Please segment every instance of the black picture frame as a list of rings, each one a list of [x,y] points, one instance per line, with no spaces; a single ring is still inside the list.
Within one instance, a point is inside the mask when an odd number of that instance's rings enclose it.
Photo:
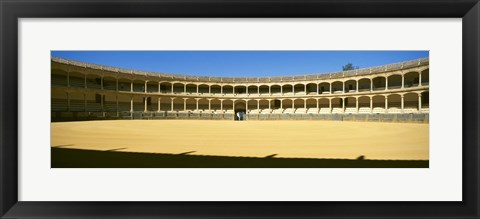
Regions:
[[[142,1],[128,0],[113,1],[73,0],[0,0],[1,30],[0,49],[1,53],[0,96],[1,111],[0,118],[0,157],[0,217],[5,218],[74,218],[113,218],[117,217],[128,218],[167,218],[220,217],[224,218],[243,217],[257,218],[276,217],[299,218],[305,217],[316,218],[463,218],[479,218],[479,128],[479,102],[478,95],[480,91],[479,74],[480,32],[480,5],[477,0],[302,0],[247,0],[243,1],[231,0],[146,0]],[[462,18],[463,62],[462,66],[463,134],[463,202],[457,202],[22,202],[18,201],[18,73],[18,18],[71,18],[73,17],[105,18],[162,17],[206,17],[219,18],[234,17],[283,18],[304,17],[395,18],[399,17],[414,18]]]

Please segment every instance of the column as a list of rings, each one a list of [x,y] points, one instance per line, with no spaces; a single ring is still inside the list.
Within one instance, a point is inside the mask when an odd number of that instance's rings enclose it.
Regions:
[[[158,82],[158,93],[161,93],[161,84],[162,83]]]
[[[332,93],[332,83],[329,83],[330,91],[329,91],[331,95]]]
[[[356,111],[358,114],[359,110],[359,100],[358,102],[359,98],[357,98],[359,97],[355,98],[356,102]]]
[[[248,100],[245,100],[245,104],[246,110],[245,109],[246,112],[244,113],[248,113]],[[247,88],[248,90],[248,87]]]
[[[280,108],[283,109],[283,99],[280,99]]]
[[[318,110],[319,106],[319,99],[316,99],[316,107]]]
[[[257,100],[257,109],[259,112],[260,108],[260,100]]]
[[[199,93],[199,85],[195,85],[198,86],[196,88],[196,92],[198,96]],[[198,108],[198,107],[197,106],[197,108]]]
[[[320,94],[320,86],[317,82],[317,94]]]
[[[419,85],[417,86],[422,86],[422,77],[420,76],[422,76],[420,71],[419,74]]]
[[[345,81],[343,81],[342,84],[343,88],[342,93],[345,93]]]
[[[283,85],[279,86],[281,87],[281,94],[283,97]]]
[[[269,96],[271,96],[272,95],[271,90],[271,84],[269,87]]]
[[[389,112],[388,111],[388,98],[389,97],[385,96],[385,113]]]
[[[402,82],[401,87],[403,90],[404,86],[404,75],[402,73]]]
[[[223,86],[221,86],[221,93],[219,94],[223,95]]]
[[[292,90],[294,96],[295,94],[295,86],[296,85],[292,84]]]
[[[405,96],[401,95],[401,112],[403,115],[404,111],[404,97]]]
[[[385,90],[388,90],[388,78],[386,75],[385,80],[386,80],[385,87],[386,85]]]
[[[221,101],[221,110],[223,113],[223,99],[219,100]]]
[[[246,85],[246,91],[247,97],[249,94],[249,92],[248,85]]]
[[[133,109],[133,96],[131,96],[131,102],[130,100],[131,104],[130,111],[131,112],[135,111]]]
[[[342,110],[344,114],[345,111],[345,98],[340,99],[342,100]]]
[[[302,99],[304,100],[304,107],[302,108],[306,108],[306,99]]]
[[[374,91],[373,90],[373,79],[370,79],[371,84],[370,89],[371,87],[370,92]]]
[[[161,97],[158,97],[158,103],[157,112],[160,112],[161,110]]]
[[[133,81],[131,81],[131,92],[133,92]]]
[[[184,103],[184,110],[182,111],[186,111],[186,100],[188,99],[184,98],[183,97]]]
[[[421,100],[422,94],[419,93],[418,96],[418,108],[419,114],[421,112],[422,108],[422,98]]]
[[[116,108],[117,118],[119,115],[119,108],[118,99],[118,95],[116,95]]]
[[[148,97],[144,97],[144,112],[147,112],[147,105]]]
[[[210,112],[211,110],[211,99],[208,99],[208,108]]]
[[[186,93],[186,86],[188,85],[184,84],[184,92],[182,93]]]
[[[271,99],[267,100],[269,101],[269,111],[271,108]]]
[[[235,109],[235,100],[232,100],[232,107],[234,111]]]
[[[101,87],[102,91],[104,88],[103,83],[104,79],[105,78],[101,77]]]
[[[211,95],[211,85],[208,85],[209,91],[209,95]]]
[[[359,82],[360,81],[356,80],[356,91],[358,94],[359,90]]]
[[[333,100],[329,99],[329,112],[332,113],[332,101]]]
[[[176,98],[171,98],[171,111],[174,111],[174,99]]]
[[[200,110],[199,109],[199,99],[196,99],[196,111]],[[198,89],[198,85],[197,88]],[[198,90],[197,91],[198,94]]]
[[[171,86],[171,93],[174,93],[174,83],[172,83]]]
[[[116,91],[118,92],[119,91],[118,86],[118,78],[116,78]]]
[[[370,97],[370,113],[373,113],[373,99],[374,98]]]

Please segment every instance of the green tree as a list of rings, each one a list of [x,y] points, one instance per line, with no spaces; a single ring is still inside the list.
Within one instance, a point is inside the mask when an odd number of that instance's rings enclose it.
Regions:
[[[360,67],[356,66],[352,66],[354,65],[351,63],[347,63],[346,65],[342,66],[342,71],[345,71],[357,69]]]

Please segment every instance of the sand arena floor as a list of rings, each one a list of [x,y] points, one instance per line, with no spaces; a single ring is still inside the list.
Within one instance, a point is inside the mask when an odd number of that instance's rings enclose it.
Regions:
[[[260,157],[272,156],[277,157],[302,158],[335,158],[354,159],[362,155],[367,159],[422,160],[429,160],[429,137],[428,124],[359,122],[319,121],[241,121],[179,120],[117,120],[113,121],[61,122],[51,124],[51,144],[54,147],[99,150],[106,151],[110,150],[117,151],[179,154],[233,156]]]

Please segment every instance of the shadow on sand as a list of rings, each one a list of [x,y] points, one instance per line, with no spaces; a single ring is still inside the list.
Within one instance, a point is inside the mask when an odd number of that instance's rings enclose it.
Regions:
[[[429,160],[397,160],[339,159],[319,159],[297,158],[276,158],[273,156],[268,156],[264,158],[242,157],[213,156],[191,155],[189,153],[175,154],[166,154],[144,153],[124,152],[112,150],[106,151],[87,150],[51,147],[51,167],[54,168],[429,168]]]

